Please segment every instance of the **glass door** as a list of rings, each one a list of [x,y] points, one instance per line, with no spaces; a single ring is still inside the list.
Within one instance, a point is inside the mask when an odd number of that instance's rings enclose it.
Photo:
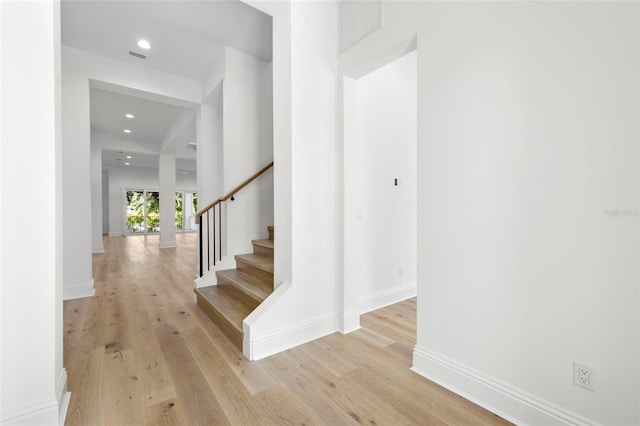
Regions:
[[[159,192],[155,191],[147,191],[146,194],[146,220],[147,232],[160,232],[159,203]]]
[[[130,234],[142,234],[152,232],[159,232],[159,192],[155,191],[135,190],[125,190],[125,211],[126,229],[125,233]]]
[[[178,191],[175,195],[175,225],[176,231],[183,231],[184,227],[183,206],[183,193]]]
[[[193,192],[177,192],[175,196],[175,204],[176,214],[175,219],[176,231],[188,232],[197,230],[195,219],[195,215],[197,211],[197,193]]]
[[[126,193],[126,224],[128,233],[144,233],[146,230],[144,218],[145,216],[145,212],[144,191],[128,190]]]

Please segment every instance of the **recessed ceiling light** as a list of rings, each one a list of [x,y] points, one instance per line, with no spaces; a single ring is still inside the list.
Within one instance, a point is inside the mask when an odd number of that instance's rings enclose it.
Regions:
[[[136,117],[132,114],[126,114],[125,117],[131,119],[135,118]]]
[[[131,164],[128,162],[123,163],[128,166]]]
[[[124,129],[124,133],[129,133],[127,134],[131,133],[131,130],[127,129]]]
[[[150,43],[146,40],[142,39],[138,41],[137,44],[140,48],[147,50],[151,48],[151,47]]]
[[[131,155],[127,155],[126,158],[128,159],[132,159],[132,156]]]
[[[189,142],[188,145],[195,146],[198,144],[195,142]]]

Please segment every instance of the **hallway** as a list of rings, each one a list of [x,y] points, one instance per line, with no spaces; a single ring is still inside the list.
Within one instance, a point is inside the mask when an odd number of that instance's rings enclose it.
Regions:
[[[64,303],[64,363],[69,375],[69,389],[72,393],[66,425],[116,425],[327,424],[331,425],[354,424],[388,425],[409,424],[434,425],[455,424],[484,425],[509,423],[410,371],[412,351],[415,344],[415,298],[361,317],[361,329],[346,336],[336,333],[257,362],[248,362],[198,308],[193,301],[193,282],[196,266],[197,233],[177,234],[178,249],[158,249],[158,236],[141,236],[104,239],[105,252],[93,256],[96,296]]]

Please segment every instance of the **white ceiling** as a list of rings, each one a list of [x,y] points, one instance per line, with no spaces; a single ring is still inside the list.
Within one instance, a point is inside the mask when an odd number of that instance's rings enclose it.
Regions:
[[[197,1],[186,0],[126,1],[102,0],[61,0],[62,44],[112,58],[202,82],[220,57],[225,45],[268,61],[272,60],[272,18],[238,0],[219,0]],[[186,108],[91,87],[91,133],[98,132],[109,143],[104,147],[103,167],[125,167],[123,155],[131,155],[130,167],[157,168],[163,141],[174,125],[182,120],[185,124],[175,137],[176,142],[171,148],[177,159],[177,170],[195,172],[195,147],[187,144],[196,139],[195,116],[185,121]],[[145,52],[135,44],[141,37],[147,39],[153,46]],[[147,60],[142,60],[129,55],[130,50],[147,55]],[[134,114],[134,119],[124,118],[127,113]],[[131,129],[131,134],[124,134],[123,129]]]
[[[272,18],[238,0],[178,1],[147,1],[63,0],[61,4],[62,44],[84,50],[202,82],[226,45],[270,62],[272,58]],[[151,43],[151,49],[146,51],[138,47],[136,43],[142,37]],[[147,59],[142,60],[129,55],[130,50],[147,55]]]
[[[173,105],[105,91],[91,88],[90,93],[90,117],[92,130],[98,130],[114,138],[123,138],[138,141],[150,147],[159,146],[173,123],[183,114],[186,109]],[[134,119],[129,119],[124,116],[128,113],[135,115]],[[131,130],[130,134],[123,133],[125,129]]]
[[[151,153],[142,153],[123,150],[115,150],[103,149],[102,162],[103,168],[107,168],[111,169],[118,168],[137,168],[158,169],[159,161],[159,155]],[[196,159],[176,158],[176,174],[188,174],[195,175],[196,171]],[[132,158],[127,158],[128,155]]]
[[[165,137],[175,123],[183,118],[184,114],[191,114],[192,118],[188,120],[176,136],[172,146],[177,158],[189,159],[195,164],[196,151],[189,143],[195,141],[195,112],[186,108],[118,93],[90,88],[90,115],[92,135],[99,134],[104,148],[103,163],[104,168],[120,167],[124,166],[124,162],[129,162],[131,167],[158,168],[159,155],[162,150]],[[134,156],[133,160],[123,159],[125,154]],[[127,118],[125,114],[131,114],[135,118]],[[124,133],[125,128],[132,133]]]
[[[158,168],[159,160],[159,156],[156,154],[140,153],[127,151],[111,150],[104,149],[102,154],[103,168],[110,167],[108,168],[121,167],[138,167],[156,169]],[[127,162],[131,164],[128,166],[124,165]],[[131,156],[131,159],[127,159],[126,156]]]

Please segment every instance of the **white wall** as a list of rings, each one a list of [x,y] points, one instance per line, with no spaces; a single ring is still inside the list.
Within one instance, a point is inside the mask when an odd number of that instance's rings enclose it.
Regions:
[[[273,107],[271,66],[264,61],[233,49],[225,48],[225,68],[223,98],[223,147],[223,191],[219,196],[229,192],[267,164],[273,160]],[[235,195],[235,201],[227,202],[227,254],[231,255],[252,252],[251,239],[267,238],[267,226],[273,225],[273,179],[271,170]]]
[[[197,192],[196,176],[193,172],[188,174],[176,174],[176,192]]]
[[[108,181],[109,195],[109,235],[112,237],[118,237],[122,235],[126,229],[124,226],[124,207],[123,189],[159,190],[159,178],[158,169],[148,168],[127,168],[123,167],[108,169],[109,183]],[[194,174],[178,174],[176,177],[176,191],[185,191],[192,192],[196,191],[196,178]]]
[[[345,250],[345,267],[357,287],[358,311],[364,313],[416,295],[416,222],[417,218],[416,165],[417,143],[416,66],[417,56],[415,51],[378,69],[356,81],[354,122],[355,132],[352,138],[345,140],[349,152],[345,166],[345,197],[353,202],[345,212],[345,232],[349,232],[351,239]]]
[[[102,213],[103,215],[103,209],[102,205],[103,197],[102,191],[104,186],[102,180],[103,176],[102,163],[102,150],[100,146],[92,143],[90,148],[91,200],[91,211],[92,215],[91,219],[92,237],[92,253],[102,253],[104,250],[102,239],[103,223]]]
[[[92,213],[91,209],[90,134],[89,85],[81,70],[69,65],[68,52],[67,48],[63,47],[62,100],[62,142],[63,198],[63,280],[65,299],[90,296],[94,294],[93,286],[91,256],[93,250]]]
[[[639,283],[638,175],[639,59],[639,3],[430,3],[390,2],[386,4],[385,29],[366,39],[340,59],[345,69],[376,59],[376,51],[388,51],[418,34],[418,330],[413,369],[520,424],[596,423],[611,424],[640,424]],[[590,392],[572,385],[572,360],[580,361],[596,368],[596,392]],[[628,211],[624,217],[606,216],[608,210]]]
[[[66,389],[66,372],[62,365],[62,259],[60,255],[62,222],[60,216],[60,207],[62,203],[60,133],[60,25],[59,4],[52,2],[1,2],[0,7],[0,139],[0,313],[0,422],[4,425],[31,424],[62,424],[68,401]],[[22,208],[25,194],[30,188],[37,191],[37,202],[28,208]]]
[[[199,209],[228,193],[273,160],[273,118],[272,71],[270,63],[230,48],[225,48],[224,57],[219,59],[203,85],[203,102],[197,113],[198,145],[198,173]],[[222,262],[217,264],[215,268],[226,269],[235,267],[234,255],[252,252],[251,239],[267,238],[267,226],[273,225],[273,171],[268,171],[250,185],[241,190],[234,198],[216,209],[216,216],[222,210],[222,227],[224,232],[220,233],[218,220],[211,214],[210,223],[211,231],[207,231],[207,224],[202,227],[211,239],[211,249]],[[215,275],[210,274],[197,282],[196,286],[206,286],[216,282]],[[213,232],[222,236],[221,243],[215,243]],[[210,257],[203,252],[204,259]]]
[[[222,108],[223,84],[221,80],[215,91],[205,98],[204,102],[199,106],[196,117],[197,141],[198,208],[201,209],[218,198],[223,194],[223,113]]]
[[[201,83],[155,71],[149,68],[130,64],[68,47],[62,47],[63,84],[63,119],[62,130],[63,146],[62,159],[63,163],[64,199],[64,265],[63,269],[64,279],[65,298],[82,297],[93,294],[93,287],[91,266],[92,238],[98,234],[91,224],[98,220],[101,210],[91,209],[90,132],[89,99],[89,84],[113,87],[118,86],[127,90],[135,90],[155,99],[176,102],[184,106],[194,106],[200,103],[202,92]],[[116,233],[120,227],[109,230]],[[112,217],[109,224],[113,224]]]
[[[336,281],[335,253],[336,243],[335,154],[335,77],[337,69],[336,48],[336,3],[318,1],[314,2],[294,2],[282,8],[274,18],[274,147],[276,283],[278,287],[272,296],[245,320],[245,329],[250,339],[244,353],[255,360],[273,353],[335,331]]]
[[[197,145],[198,203],[200,210],[223,194],[223,183],[224,179],[223,166],[223,104],[225,63],[226,55],[224,51],[216,61],[202,85],[202,103],[197,110],[196,119]]]
[[[109,185],[108,170],[104,169],[106,170],[102,170],[102,230],[103,234],[109,234]]]

